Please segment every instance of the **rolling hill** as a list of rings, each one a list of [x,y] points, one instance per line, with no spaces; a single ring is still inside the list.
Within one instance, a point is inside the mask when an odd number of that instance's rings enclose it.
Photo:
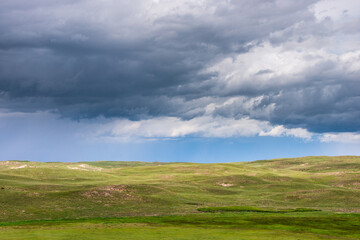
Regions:
[[[145,232],[146,239],[156,239],[151,231],[155,224],[164,224],[168,227],[160,230],[177,232],[185,226],[192,228],[189,234],[200,233],[204,227],[210,231],[214,231],[214,239],[233,239],[225,237],[222,227],[242,228],[245,239],[266,239],[272,234],[284,234],[284,239],[298,239],[298,232],[302,233],[301,239],[321,239],[330,236],[356,238],[360,236],[360,157],[354,156],[326,157],[325,156],[267,160],[248,162],[205,164],[190,163],[130,162],[80,162],[76,163],[13,161],[0,161],[0,227],[3,231],[2,239],[47,239],[41,229],[46,228],[61,239],[72,239],[62,231],[58,231],[60,226],[67,228],[72,224],[70,229],[77,229],[78,233],[68,233],[75,238],[84,236],[80,232],[89,228],[88,239],[95,239],[96,234],[105,231],[108,238],[113,232],[121,229],[132,232],[126,239],[135,239],[139,238],[136,226],[141,225]],[[35,232],[39,230],[38,237],[23,235],[30,225]],[[172,238],[157,238],[160,239],[185,239],[175,234]],[[117,227],[107,232],[110,223]],[[253,231],[261,232],[265,235],[253,235]],[[312,213],[307,209],[319,210]],[[58,224],[53,229],[50,224]],[[200,237],[187,239],[204,239]]]
[[[306,207],[339,212],[360,212],[360,157],[350,156],[341,157],[310,157],[287,159],[281,159],[247,162],[206,164],[184,163],[112,162],[53,163],[18,161],[0,161],[0,200],[2,207],[0,217],[1,221],[90,217],[143,216],[154,215],[181,214],[196,212],[198,207],[240,205],[279,208]]]

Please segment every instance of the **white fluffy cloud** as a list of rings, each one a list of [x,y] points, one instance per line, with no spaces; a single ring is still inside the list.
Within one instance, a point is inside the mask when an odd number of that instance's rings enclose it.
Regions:
[[[292,45],[291,49],[287,45],[278,46],[274,46],[267,42],[262,45],[255,47],[247,53],[239,54],[235,57],[224,59],[207,69],[207,72],[215,72],[220,75],[215,79],[217,86],[227,92],[240,92],[244,93],[251,92],[262,92],[266,94],[270,91],[287,88],[293,86],[310,85],[314,80],[312,75],[318,75],[320,70],[327,70],[321,74],[329,79],[323,85],[331,85],[335,79],[330,79],[330,77],[336,78],[340,75],[358,74],[360,71],[360,50],[356,49],[346,52],[336,53],[336,49],[342,46],[336,45],[328,45],[324,48],[311,47],[307,45],[307,42],[301,43],[287,43]],[[338,84],[343,84],[346,79],[336,81]],[[360,45],[360,40],[355,41]],[[313,41],[310,38],[309,42]]]
[[[321,141],[324,142],[330,142],[349,143],[356,143],[360,144],[360,133],[346,132],[344,133],[329,133],[323,134],[320,138]]]
[[[273,126],[266,122],[246,118],[240,119],[232,119],[221,117],[204,116],[194,118],[190,120],[184,120],[174,117],[168,117],[154,118],[146,120],[132,121],[126,119],[120,120],[115,120],[109,123],[99,126],[92,136],[93,139],[103,141],[129,141],[149,139],[163,139],[189,137],[230,138],[235,137],[266,136],[281,137],[286,136],[290,136],[308,140],[312,138],[312,134],[304,129],[299,128],[293,129],[287,129],[283,126]]]

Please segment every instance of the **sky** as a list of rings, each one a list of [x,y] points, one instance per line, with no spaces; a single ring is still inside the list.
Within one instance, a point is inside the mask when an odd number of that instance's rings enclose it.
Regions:
[[[107,160],[118,161],[137,161],[228,162],[316,155],[360,155],[360,1],[348,0],[228,0],[224,1],[206,0],[103,0],[62,0],[2,0],[0,4],[0,160],[62,161],[66,162]]]

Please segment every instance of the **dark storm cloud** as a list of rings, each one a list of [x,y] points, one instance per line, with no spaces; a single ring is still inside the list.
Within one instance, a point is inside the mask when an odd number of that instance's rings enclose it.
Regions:
[[[244,115],[257,119],[270,121],[271,123],[285,125],[290,128],[299,127],[307,129],[313,132],[354,132],[359,131],[360,127],[359,119],[360,117],[360,68],[351,71],[348,69],[350,64],[358,64],[360,59],[360,52],[357,53],[347,61],[338,58],[331,60],[325,58],[318,61],[313,65],[296,74],[296,81],[291,81],[292,76],[287,75],[281,76],[277,75],[276,78],[269,77],[266,82],[261,84],[253,78],[251,82],[240,87],[234,87],[226,93],[231,97],[248,94],[251,99],[255,99],[260,96],[250,107],[243,107],[248,105],[242,98],[224,106],[220,106],[215,110],[214,114],[230,118],[231,117],[240,118]],[[258,75],[271,74],[273,71],[261,70],[254,75]],[[287,64],[291,65],[291,61]]]
[[[233,117],[248,116],[290,126],[300,126],[315,131],[354,131],[360,129],[355,120],[359,111],[357,100],[358,84],[340,83],[342,71],[325,79],[334,78],[331,84],[316,72],[310,76],[315,81],[308,81],[295,85],[248,86],[227,91],[218,86],[218,73],[205,70],[225,58],[245,53],[267,41],[275,45],[281,45],[290,39],[301,41],[316,35],[321,39],[333,33],[329,19],[318,22],[310,8],[316,0],[298,1],[229,1],[225,2],[211,1],[198,2],[190,1],[158,1],[109,1],[105,3],[94,1],[13,1],[0,2],[0,108],[16,111],[27,111],[50,110],[71,118],[90,118],[99,116],[138,119],[162,116],[175,116],[186,119],[204,114],[204,107],[211,103],[218,103],[234,96],[254,97],[263,96],[262,101],[252,110],[239,106],[226,115],[226,108],[219,110],[224,116]],[[340,84],[333,96],[320,100],[316,98],[326,86],[336,86]],[[273,73],[273,69],[261,69],[256,75],[262,76]],[[277,106],[268,114],[257,113],[273,104]]]
[[[275,96],[270,94],[268,101],[274,103],[278,106],[272,113],[270,117],[270,121],[279,124],[284,124],[290,127],[300,126],[314,132],[326,132],[330,131],[339,132],[354,132],[359,131],[360,127],[359,118],[360,120],[360,84],[358,80],[360,76],[359,72],[355,79],[346,79],[347,76],[337,76],[336,80],[340,79],[340,81],[329,81],[329,79],[321,79],[316,83],[309,86],[303,86],[300,90],[299,88],[289,89]]]

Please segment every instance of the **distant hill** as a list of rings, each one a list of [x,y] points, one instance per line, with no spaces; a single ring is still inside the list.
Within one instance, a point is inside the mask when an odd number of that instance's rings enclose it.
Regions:
[[[55,162],[51,163],[22,161],[0,161],[0,221],[73,218],[163,215],[170,214],[183,214],[196,212],[199,207],[241,206],[270,207],[275,209],[294,208],[312,208],[342,212],[351,212],[360,213],[360,157],[353,156],[327,157],[323,156],[283,159],[265,160],[250,162],[205,164],[187,163],[111,162],[112,161],[96,162],[62,163]]]

